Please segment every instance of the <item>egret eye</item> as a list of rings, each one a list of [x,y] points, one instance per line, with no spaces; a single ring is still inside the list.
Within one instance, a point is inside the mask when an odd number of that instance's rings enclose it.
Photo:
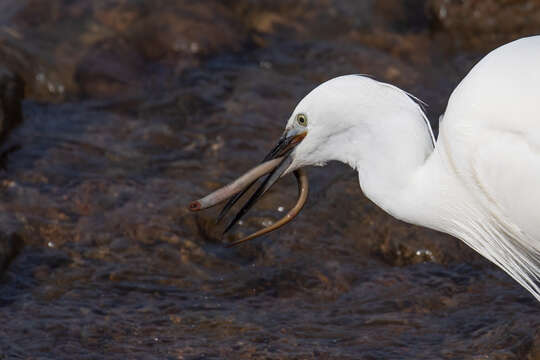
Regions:
[[[308,122],[307,118],[308,117],[304,114],[301,113],[296,116],[296,122],[300,125],[306,127]]]

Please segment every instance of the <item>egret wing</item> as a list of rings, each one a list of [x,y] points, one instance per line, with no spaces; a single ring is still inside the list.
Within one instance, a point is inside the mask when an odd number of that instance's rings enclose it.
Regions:
[[[539,214],[540,198],[540,148],[531,134],[515,131],[501,131],[487,130],[481,142],[476,144],[476,150],[471,158],[472,178],[479,191],[474,192],[491,218],[490,224],[484,224],[490,233],[491,259],[499,265],[525,287],[535,294],[540,300],[540,218]]]

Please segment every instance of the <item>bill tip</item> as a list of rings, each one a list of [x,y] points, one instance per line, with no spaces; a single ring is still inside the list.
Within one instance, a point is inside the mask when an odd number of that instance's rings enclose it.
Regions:
[[[192,211],[196,211],[201,210],[201,205],[199,201],[192,201],[189,205],[189,209]]]

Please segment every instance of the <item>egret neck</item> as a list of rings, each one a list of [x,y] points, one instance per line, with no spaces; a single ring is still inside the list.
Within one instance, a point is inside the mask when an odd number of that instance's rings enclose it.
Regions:
[[[445,187],[459,185],[451,182],[451,177],[445,176],[445,167],[448,163],[435,148],[435,142],[430,125],[417,100],[397,87],[360,76],[347,76],[331,80],[326,86],[317,88],[313,91],[322,93],[309,95],[300,103],[295,111],[306,111],[308,118],[321,117],[317,123],[321,129],[312,129],[304,142],[298,146],[296,157],[300,163],[292,163],[296,167],[307,165],[322,165],[328,161],[336,160],[348,164],[358,171],[360,186],[367,197],[391,215],[406,222],[429,227],[439,230],[447,215],[446,203],[444,199]],[[313,98],[324,99],[333,105],[308,102]],[[316,147],[307,142],[316,137],[324,137],[313,140]],[[333,121],[323,121],[324,117]],[[440,218],[440,222],[434,216]]]

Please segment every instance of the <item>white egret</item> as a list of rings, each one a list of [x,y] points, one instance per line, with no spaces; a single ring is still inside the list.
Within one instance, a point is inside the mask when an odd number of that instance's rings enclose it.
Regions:
[[[406,222],[434,229],[457,237],[504,270],[540,301],[540,35],[515,41],[500,47],[485,56],[469,73],[451,94],[440,128],[439,137],[435,142],[429,122],[415,98],[396,87],[363,76],[349,75],[327,81],[310,92],[297,106],[288,120],[284,134],[277,146],[264,160],[275,162],[257,168],[238,186],[209,195],[203,203],[195,201],[190,205],[194,211],[235,195],[224,211],[242,195],[248,185],[267,172],[271,172],[231,224],[235,223],[279,177],[296,170],[301,186],[301,198],[296,207],[281,224],[287,222],[299,212],[307,192],[307,180],[300,168],[310,165],[322,165],[333,160],[344,162],[358,171],[360,186],[367,197],[391,215]]]

